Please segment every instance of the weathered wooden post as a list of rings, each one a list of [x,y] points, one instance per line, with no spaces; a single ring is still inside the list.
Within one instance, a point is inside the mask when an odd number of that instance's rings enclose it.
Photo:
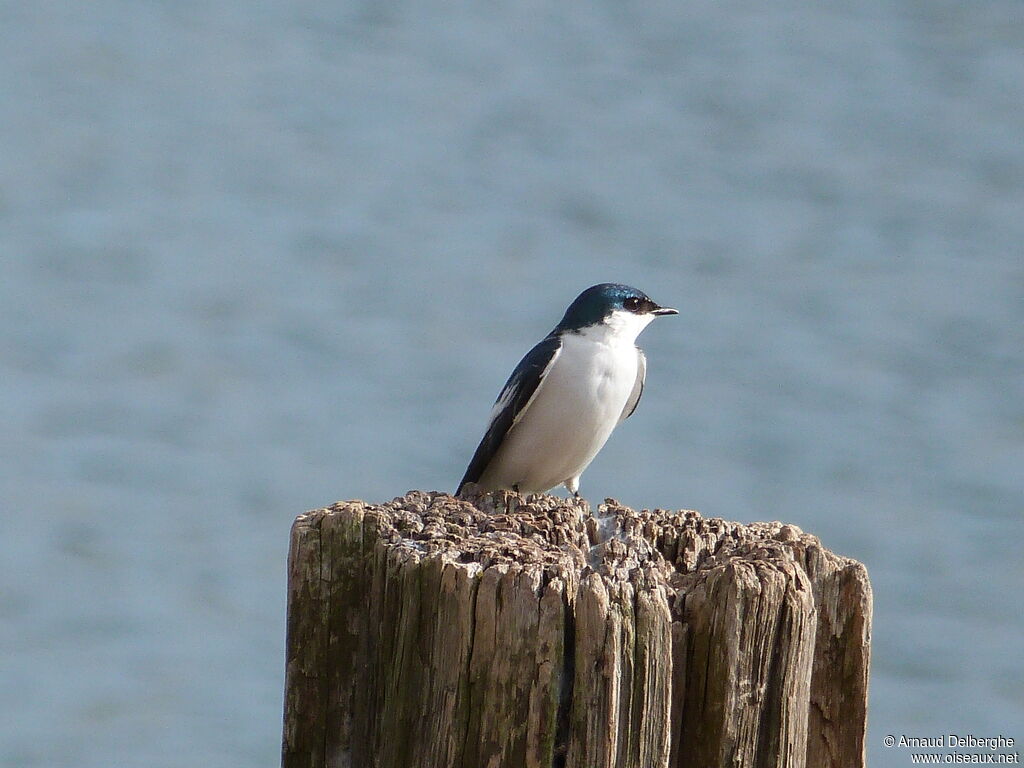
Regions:
[[[864,566],[823,549],[817,538],[783,523],[736,524],[690,512],[634,511],[608,499],[593,517],[585,501],[499,492],[461,501],[444,494],[413,492],[384,505],[347,501],[299,516],[293,527],[289,560],[287,664],[283,756],[284,768],[523,768],[720,768],[724,766],[834,768],[863,767],[870,637],[871,591]]]

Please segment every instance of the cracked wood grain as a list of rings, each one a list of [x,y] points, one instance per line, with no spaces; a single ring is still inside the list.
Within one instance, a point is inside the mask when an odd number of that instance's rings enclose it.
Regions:
[[[690,512],[635,511],[608,499],[592,516],[585,501],[499,492],[458,499],[439,493],[412,492],[385,504],[343,502],[299,516],[293,526],[288,569],[288,626],[283,756],[284,768],[716,768],[720,767],[855,768],[863,766],[870,636],[871,591],[863,565],[827,551],[816,538],[780,522],[742,525]]]

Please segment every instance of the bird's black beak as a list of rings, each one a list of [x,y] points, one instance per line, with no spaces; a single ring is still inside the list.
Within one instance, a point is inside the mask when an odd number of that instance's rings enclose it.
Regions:
[[[651,314],[658,316],[665,315],[672,315],[679,314],[678,310],[673,308],[663,307],[657,307],[651,310]]]

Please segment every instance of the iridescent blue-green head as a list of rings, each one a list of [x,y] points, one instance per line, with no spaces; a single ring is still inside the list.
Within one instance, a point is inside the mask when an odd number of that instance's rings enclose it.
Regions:
[[[678,314],[676,309],[660,306],[642,291],[622,284],[610,283],[602,283],[591,287],[582,292],[569,306],[555,331],[577,331],[600,324],[607,324],[617,320],[622,321],[637,320],[641,329],[656,316]]]

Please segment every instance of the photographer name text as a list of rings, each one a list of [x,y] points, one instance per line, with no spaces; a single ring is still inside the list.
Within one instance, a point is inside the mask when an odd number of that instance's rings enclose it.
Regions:
[[[963,735],[950,733],[931,736],[913,736],[901,735],[897,737],[890,735],[885,738],[885,746],[894,747],[943,749],[982,748],[994,750],[1012,748],[1016,745],[1014,738],[1000,735],[996,736],[980,737],[969,734]]]

